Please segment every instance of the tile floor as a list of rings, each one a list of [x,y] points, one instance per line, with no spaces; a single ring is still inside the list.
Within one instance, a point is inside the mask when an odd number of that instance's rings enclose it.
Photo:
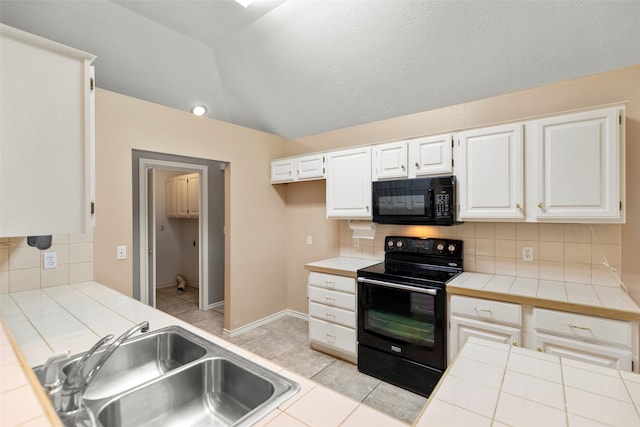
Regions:
[[[308,324],[306,320],[291,316],[286,316],[231,338],[231,342],[278,364],[294,372],[374,408],[408,424],[412,424],[426,402],[425,398],[359,372],[355,365],[311,349],[308,340]],[[203,311],[198,310],[198,297],[196,289],[188,287],[184,294],[178,294],[174,286],[157,289],[156,304],[158,309],[181,319],[217,336],[222,337],[224,317],[222,309]]]

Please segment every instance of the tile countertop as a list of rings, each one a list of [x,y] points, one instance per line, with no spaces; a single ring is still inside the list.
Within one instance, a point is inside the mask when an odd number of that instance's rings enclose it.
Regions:
[[[447,293],[530,305],[538,307],[623,320],[640,321],[640,308],[621,287],[601,286],[585,284],[562,282],[528,278],[480,273],[464,272],[455,278],[447,284]]]
[[[481,340],[472,337],[467,342],[436,388],[416,422],[414,427],[439,426],[457,427],[508,426],[528,427],[533,426],[590,426],[640,426],[640,375],[623,371],[600,367],[504,344]]]
[[[0,328],[0,427],[25,426],[56,426],[60,424],[56,415],[47,412],[50,407],[29,369],[24,370],[22,366],[36,366],[45,362],[50,355],[68,349],[73,354],[85,351],[101,337],[110,333],[118,336],[135,324],[148,319],[152,330],[172,325],[178,325],[243,356],[299,383],[301,387],[300,392],[258,422],[256,426],[287,426],[356,427],[364,425],[381,425],[393,427],[408,427],[404,423],[287,370],[271,362],[191,325],[110,289],[95,282],[75,284],[9,294],[0,294],[0,314],[10,331]],[[16,352],[13,348],[10,335],[14,337],[19,347]],[[25,365],[19,364],[22,357],[26,359]]]
[[[324,273],[341,275],[356,278],[357,276],[357,270],[363,268],[382,262],[379,260],[363,259],[346,257],[336,257],[306,264],[305,265],[305,269],[311,271]]]
[[[119,334],[141,320],[149,320],[152,329],[178,325],[296,381],[301,385],[301,391],[255,425],[272,427],[285,426],[354,427],[363,425],[393,427],[407,427],[403,423],[278,366],[222,339],[94,282],[0,295],[0,313],[11,331],[0,330],[0,424],[4,427],[33,425],[44,426],[57,425],[57,417],[48,418],[46,405],[41,402],[39,386],[32,387],[30,371],[23,371],[18,360],[23,353],[28,367],[42,364],[52,353],[68,349],[73,353],[84,351],[100,337],[108,333]],[[413,426],[420,427],[429,425],[466,426],[546,425],[623,426],[640,425],[640,375],[586,364],[516,347],[472,339],[462,349],[455,361],[448,369]],[[8,336],[12,334],[20,347],[15,354]]]

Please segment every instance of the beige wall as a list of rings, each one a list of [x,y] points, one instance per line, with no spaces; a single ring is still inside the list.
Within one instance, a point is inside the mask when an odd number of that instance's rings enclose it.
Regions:
[[[283,199],[269,182],[269,160],[284,155],[285,143],[284,138],[210,119],[196,117],[191,114],[99,89],[96,95],[96,225],[94,231],[94,275],[96,280],[128,295],[132,294],[132,257],[118,262],[115,258],[116,245],[127,245],[132,251],[132,149],[136,149],[210,159],[229,162],[228,204],[227,245],[228,250],[226,288],[230,290],[225,297],[226,313],[225,328],[232,330],[286,308],[287,302],[284,235],[286,212]]]
[[[626,101],[626,144],[627,224],[610,227],[603,233],[609,238],[617,233],[622,255],[611,255],[615,260],[620,259],[622,266],[622,278],[635,300],[640,301],[640,198],[640,74],[640,65],[491,98],[315,135],[288,142],[287,156],[395,140],[500,123]],[[363,241],[363,249],[353,251],[350,237],[344,235],[344,224],[343,233],[337,249],[333,240],[313,251],[320,256],[310,261],[342,253],[368,258],[382,258],[378,249],[380,238],[373,242]],[[289,261],[288,274],[289,306],[303,308],[302,290],[306,284],[306,273]],[[287,224],[303,224],[306,218],[319,218],[325,213],[323,204],[303,205],[287,200]],[[485,226],[468,226],[460,229],[466,239],[475,239],[480,232],[480,239],[491,239],[494,243],[481,242],[484,251],[496,250],[496,233],[496,223]],[[306,183],[288,184],[287,197],[298,199],[301,195],[316,200],[324,199],[323,188],[310,186]],[[287,254],[308,253],[301,226],[288,228]],[[477,241],[473,241],[473,268],[485,269],[496,268],[495,254],[490,261],[478,254]],[[579,246],[582,268],[593,265],[593,256],[586,262],[586,253],[597,253],[592,244],[593,237],[590,233],[588,246]],[[319,219],[314,226],[321,231],[328,230],[332,233],[340,233],[340,221]],[[567,245],[575,244],[563,239],[563,253],[567,253]],[[493,227],[493,237],[488,237],[486,227]],[[413,230],[404,228],[396,231],[411,234]],[[547,243],[538,238],[537,245]],[[385,234],[384,229],[378,231],[378,236]],[[470,258],[471,247],[465,257]],[[569,265],[570,278],[573,271]],[[452,229],[446,233],[457,233]]]

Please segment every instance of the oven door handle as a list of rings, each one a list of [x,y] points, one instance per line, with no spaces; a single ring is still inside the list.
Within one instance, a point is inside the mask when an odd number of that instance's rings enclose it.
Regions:
[[[357,280],[358,282],[368,284],[388,287],[403,290],[419,293],[427,294],[435,296],[437,295],[438,291],[437,289],[423,288],[382,281],[360,277],[358,277]]]

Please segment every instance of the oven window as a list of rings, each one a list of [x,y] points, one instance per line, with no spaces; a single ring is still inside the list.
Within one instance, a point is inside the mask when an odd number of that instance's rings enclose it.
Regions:
[[[434,340],[435,308],[435,296],[416,292],[412,292],[377,286],[367,286],[367,302],[364,314],[364,328],[370,332],[423,346],[433,346]]]

